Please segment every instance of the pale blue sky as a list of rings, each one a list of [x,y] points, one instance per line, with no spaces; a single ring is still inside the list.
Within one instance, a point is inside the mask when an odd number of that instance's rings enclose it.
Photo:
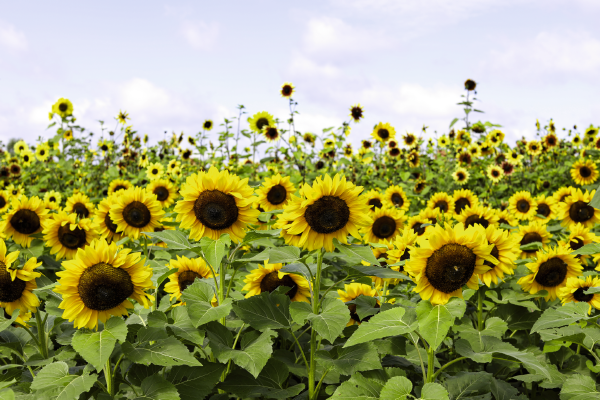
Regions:
[[[332,0],[293,2],[271,1],[173,2],[141,1],[66,2],[3,2],[0,6],[0,141],[16,136],[32,141],[45,132],[49,107],[59,96],[71,99],[82,125],[98,133],[97,119],[110,120],[122,109],[129,111],[134,127],[157,141],[165,130],[195,134],[206,117],[218,121],[236,115],[236,106],[243,103],[250,113],[265,110],[284,120],[287,116],[287,103],[278,93],[281,84],[288,80],[296,84],[299,115],[297,130],[319,132],[324,128],[342,123],[351,105],[360,101],[366,111],[366,119],[352,129],[354,143],[369,134],[376,122],[390,122],[400,132],[419,132],[423,124],[429,125],[429,134],[446,132],[451,118],[462,115],[458,103],[465,78],[478,81],[479,107],[486,111],[484,118],[503,125],[509,139],[533,135],[536,117],[542,122],[554,117],[558,127],[600,125],[600,29],[597,20],[600,10],[600,0],[500,0]]]

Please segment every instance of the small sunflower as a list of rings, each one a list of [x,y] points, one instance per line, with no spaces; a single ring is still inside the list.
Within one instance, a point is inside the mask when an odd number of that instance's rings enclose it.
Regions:
[[[177,259],[171,259],[168,265],[169,269],[177,269],[177,271],[169,276],[169,282],[165,284],[164,290],[169,293],[170,299],[180,300],[183,291],[192,284],[193,284],[196,278],[202,279],[209,278],[213,276],[211,269],[202,258],[196,258],[190,259],[184,256],[177,255]]]
[[[176,201],[179,195],[177,187],[167,179],[161,179],[150,182],[146,188],[147,191],[155,195],[163,208],[167,208]]]
[[[92,225],[92,220],[87,218],[79,219],[77,214],[74,213],[68,214],[64,211],[60,211],[56,214],[54,214],[52,219],[48,220],[45,227],[42,232],[44,235],[44,240],[47,247],[50,247],[50,254],[56,254],[56,259],[59,260],[63,258],[73,259],[78,249],[82,248],[89,244],[98,237],[97,233]]]
[[[574,251],[579,249],[585,245],[592,243],[596,243],[600,242],[600,238],[594,233],[590,231],[590,229],[579,223],[578,223],[570,227],[569,237],[562,241],[558,241],[559,245],[564,245],[570,247]],[[589,255],[576,255],[584,263],[589,257]],[[596,258],[597,256],[593,257]]]
[[[580,159],[573,164],[570,173],[572,177],[576,184],[581,185],[588,185],[594,183],[598,178],[599,174],[598,169],[596,165],[592,160],[588,159]]]
[[[513,227],[515,227],[519,225],[519,223],[517,219],[510,213],[508,209],[504,209],[506,210],[495,210],[497,219],[497,223],[499,227],[503,224]]]
[[[511,164],[515,166],[519,165],[521,163],[522,155],[517,151],[515,150],[511,150],[513,151],[508,152],[506,156],[506,160]]]
[[[481,156],[481,151],[479,145],[478,145],[475,143],[469,146],[467,150],[471,155],[474,158]]]
[[[109,196],[100,202],[96,211],[94,220],[95,230],[101,237],[109,242],[114,241],[119,241],[123,237],[122,233],[117,232],[118,226],[114,223],[110,217],[110,209],[115,201],[114,196]]]
[[[205,236],[217,240],[224,233],[228,233],[234,242],[240,242],[245,235],[244,229],[249,224],[255,223],[260,213],[258,210],[251,208],[253,201],[253,190],[248,184],[248,178],[241,179],[225,170],[220,172],[215,167],[211,167],[208,172],[202,172],[189,176],[179,192],[184,198],[178,201],[174,209],[178,214],[176,220],[181,223],[181,228],[191,230],[190,237],[196,241]]]
[[[467,227],[472,226],[476,224],[480,224],[485,228],[496,224],[498,220],[495,212],[490,208],[480,205],[472,207],[467,206],[459,215],[455,215],[455,219],[459,222],[463,224]]]
[[[293,222],[288,229],[288,234],[302,234],[300,245],[309,250],[324,248],[328,251],[333,251],[333,237],[346,244],[348,233],[360,241],[359,229],[372,223],[369,213],[369,206],[366,199],[360,195],[362,188],[356,186],[337,174],[333,179],[327,174],[324,178],[318,177],[311,186],[305,184],[301,192],[307,198],[291,201],[284,210],[283,218]],[[296,201],[301,202],[300,206],[294,205]]]
[[[549,149],[553,148],[558,145],[558,138],[555,133],[551,132],[550,131],[543,139],[543,143],[545,147]]]
[[[450,195],[445,192],[439,192],[432,195],[427,204],[427,208],[434,210],[437,210],[448,215],[453,215],[455,206],[454,199]]]
[[[76,193],[67,199],[65,207],[65,211],[69,213],[75,213],[81,218],[87,218],[94,213],[95,208],[94,204],[90,201],[89,197],[82,193]]]
[[[22,161],[23,166],[26,167],[30,166],[35,160],[35,156],[34,153],[29,150],[21,152],[20,156]]]
[[[211,120],[205,120],[203,123],[203,130],[208,131],[212,130],[213,126],[213,121]]]
[[[57,101],[52,107],[52,112],[59,115],[62,118],[72,115],[73,111],[74,110],[73,105],[70,100],[63,98],[61,98],[57,100]]]
[[[448,146],[450,142],[447,136],[445,135],[444,135],[440,137],[437,142],[439,147],[443,148]]]
[[[364,111],[363,107],[359,104],[358,104],[351,106],[349,115],[350,115],[354,121],[354,122],[358,123],[364,116]]]
[[[518,219],[522,221],[525,220],[531,220],[535,217],[537,209],[535,200],[532,198],[531,194],[527,191],[519,191],[511,196],[509,199],[509,211]]]
[[[16,142],[13,147],[13,150],[16,155],[20,156],[22,152],[29,151],[29,147],[24,140],[20,140]]]
[[[407,225],[402,231],[400,235],[397,236],[393,243],[394,249],[387,251],[388,263],[391,264],[395,264],[401,261],[407,261],[410,257],[410,246],[414,245],[419,237],[418,233],[414,231],[411,227]],[[391,267],[392,269],[397,268],[396,270],[404,270],[404,267]]]
[[[562,305],[571,302],[585,302],[589,304],[588,314],[590,314],[593,306],[596,309],[600,309],[600,293],[594,293],[586,294],[584,293],[587,289],[595,287],[600,287],[600,277],[596,276],[588,276],[584,279],[586,280],[575,277],[571,277],[567,279],[566,284],[558,293],[558,297],[560,298]]]
[[[535,200],[537,206],[536,213],[536,218],[546,223],[553,219],[557,217],[557,207],[555,199],[553,197],[540,195],[541,196],[536,197]],[[540,214],[543,218],[539,217]]]
[[[346,303],[354,300],[361,295],[376,298],[376,308],[380,308],[379,295],[377,289],[365,284],[352,282],[354,283],[344,284],[344,290],[338,289],[339,299]],[[350,312],[350,319],[346,326],[349,326],[367,321],[371,318],[369,316],[361,320],[356,312],[356,305],[352,303],[347,305]]]
[[[422,299],[430,300],[432,304],[446,304],[451,297],[462,297],[462,287],[465,285],[474,290],[478,289],[478,276],[487,272],[491,268],[483,263],[487,260],[494,265],[499,262],[491,253],[495,245],[487,243],[485,231],[481,226],[473,226],[465,229],[461,223],[452,227],[447,223],[444,228],[440,226],[435,226],[427,239],[419,242],[420,247],[410,246],[411,255],[404,268],[413,278],[418,286],[412,290],[419,293]]]
[[[559,217],[562,220],[561,225],[571,227],[579,222],[588,228],[592,227],[600,221],[600,210],[598,210],[589,205],[595,193],[595,190],[590,193],[586,190],[584,193],[581,189],[577,189],[572,192],[571,196],[567,197],[563,203],[559,203],[559,207],[558,211]]]
[[[266,111],[262,111],[255,114],[250,118],[249,117],[248,121],[250,125],[250,129],[254,132],[259,134],[263,132],[263,128],[267,126],[275,126],[275,122],[273,116]]]
[[[485,260],[484,265],[489,266],[490,270],[480,275],[480,279],[490,288],[491,283],[498,284],[498,279],[503,279],[505,274],[513,275],[516,266],[518,239],[515,235],[511,235],[509,231],[505,231],[490,224],[486,229],[486,236],[488,243],[494,245],[491,253],[498,261],[497,265]]]
[[[265,126],[262,132],[267,142],[275,142],[279,140],[280,136],[279,130],[274,126]]]
[[[580,147],[582,143],[582,140],[580,136],[579,135],[575,135],[572,140],[572,143],[574,147]]]
[[[401,153],[400,149],[396,147],[395,147],[388,149],[388,155],[393,159],[395,159],[399,157]]]
[[[455,171],[452,175],[454,181],[460,185],[464,185],[468,182],[470,174],[469,173],[465,168],[460,167],[455,170]]]
[[[416,194],[421,194],[419,193],[423,192],[427,185],[426,181],[422,180],[418,180],[415,184],[413,189]]]
[[[416,144],[417,140],[417,136],[412,133],[407,133],[401,137],[405,146],[410,147],[411,147]]]
[[[0,305],[8,315],[12,315],[15,310],[19,309],[19,317],[22,318],[30,312],[35,312],[40,304],[39,300],[33,292],[37,287],[35,278],[40,277],[41,273],[35,271],[35,269],[43,264],[34,257],[29,258],[21,268],[12,268],[19,255],[19,250],[8,254],[4,241],[0,238]]]
[[[126,124],[128,119],[130,119],[129,114],[125,111],[120,111],[116,119],[121,123],[124,124]]]
[[[266,259],[264,265],[259,265],[259,268],[253,270],[248,274],[244,280],[245,285],[241,290],[249,292],[244,296],[247,298],[266,292],[272,292],[276,289],[281,286],[289,287],[291,289],[285,294],[294,302],[309,302],[310,294],[310,288],[309,283],[305,278],[300,275],[291,273],[286,273],[279,270],[284,266],[280,263],[270,265]]]
[[[48,212],[43,201],[39,197],[35,196],[29,198],[22,196],[20,197],[14,197],[11,201],[11,209],[3,215],[3,226],[1,226],[0,232],[3,232],[6,238],[12,238],[15,242],[23,247],[29,247],[33,239],[31,235],[41,232],[48,218]]]
[[[454,213],[459,214],[467,207],[475,207],[480,203],[477,197],[471,190],[465,189],[462,189],[453,191],[454,209]]]
[[[527,152],[532,156],[537,156],[541,154],[542,148],[541,144],[536,140],[532,140],[527,143]]]
[[[269,211],[280,209],[283,209],[288,202],[292,194],[294,194],[296,190],[295,186],[290,181],[290,177],[283,177],[279,174],[278,174],[270,178],[266,177],[262,186],[256,190],[258,196],[257,201],[264,210]]]
[[[128,180],[120,179],[115,179],[109,184],[108,191],[107,190],[108,195],[111,195],[121,190],[126,190],[132,187],[133,185]]]
[[[501,180],[504,174],[503,169],[498,166],[494,165],[490,165],[487,169],[487,176],[492,182],[497,183]]]
[[[473,91],[476,89],[476,85],[477,85],[475,81],[471,79],[467,79],[464,84],[465,89],[468,91]]]
[[[61,205],[60,204],[62,200],[62,194],[59,192],[52,190],[50,190],[44,194],[44,201],[55,203],[59,205]]]
[[[281,88],[280,92],[282,97],[292,98],[290,97],[293,95],[295,88],[295,87],[292,83],[286,82],[281,87]]]
[[[146,174],[147,178],[151,181],[155,181],[156,180],[161,179],[164,173],[164,166],[160,163],[152,163],[147,166],[146,170]]]
[[[420,157],[418,152],[414,150],[413,149],[406,157],[406,159],[408,163],[411,168],[415,168],[419,166],[420,164]]]
[[[532,273],[519,279],[518,283],[524,291],[534,294],[541,290],[546,290],[549,294],[544,298],[547,300],[554,300],[565,286],[568,279],[580,276],[583,268],[575,256],[571,254],[571,248],[563,246],[556,246],[558,247],[550,248],[547,252],[541,251],[536,252],[536,259],[532,262],[525,265]]]
[[[303,135],[303,141],[307,143],[314,146],[314,145],[316,141],[316,135],[308,132]]]
[[[462,152],[458,154],[457,161],[460,163],[458,164],[468,165],[466,166],[471,165],[472,161],[472,157],[471,154],[465,151]]]
[[[140,253],[132,253],[131,249],[117,247],[116,243],[109,244],[103,239],[99,239],[82,249],[78,250],[74,259],[62,263],[65,270],[56,273],[60,278],[58,282],[59,286],[54,289],[57,293],[62,294],[63,300],[58,307],[64,310],[62,317],[74,323],[75,328],[97,329],[98,321],[105,322],[113,315],[118,316],[128,316],[128,309],[133,309],[134,305],[127,299],[132,299],[147,309],[154,302],[154,297],[144,292],[153,287],[151,279],[152,269],[145,265],[145,259],[140,257]]]
[[[371,135],[375,139],[383,143],[387,142],[390,140],[394,140],[396,133],[395,128],[388,123],[384,123],[380,122],[375,127]]]
[[[397,185],[394,185],[387,188],[384,194],[384,201],[398,208],[403,211],[407,212],[410,206],[410,201],[401,187]]]
[[[160,219],[165,215],[160,202],[156,199],[156,195],[149,193],[140,187],[133,187],[120,194],[119,196],[114,196],[110,211],[110,218],[113,223],[117,225],[117,232],[121,232],[125,235],[135,239],[139,238],[141,232],[146,231],[152,232],[154,228],[160,226]]]
[[[181,165],[181,162],[175,159],[171,159],[167,165],[167,172],[172,174],[174,171],[179,170],[179,166]]]
[[[393,208],[386,208],[385,207],[374,210],[371,215],[373,222],[370,226],[363,227],[360,231],[364,236],[364,241],[367,243],[376,243],[387,244],[392,242],[400,233],[407,219],[403,211],[399,211]]]
[[[63,136],[64,139],[68,141],[72,140],[74,138],[73,133],[73,131],[69,129],[69,130],[64,131]]]
[[[547,226],[541,222],[537,221],[528,223],[530,224],[526,226],[520,226],[518,231],[513,234],[518,238],[519,243],[519,247],[525,245],[536,242],[541,242],[544,250],[550,242],[551,234],[547,230]],[[527,258],[533,256],[537,250],[523,251],[519,249],[520,258]]]
[[[366,203],[372,211],[379,209],[383,207],[386,200],[384,195],[379,190],[373,189],[363,195],[365,199]]]
[[[457,133],[455,141],[462,147],[466,147],[470,145],[471,141],[471,138],[470,133],[464,130],[459,130]]]

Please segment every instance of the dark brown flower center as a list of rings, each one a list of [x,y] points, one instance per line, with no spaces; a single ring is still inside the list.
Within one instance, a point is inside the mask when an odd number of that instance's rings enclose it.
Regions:
[[[124,185],[118,185],[114,188],[114,192],[116,192],[120,190],[124,190],[127,189]]]
[[[404,203],[404,200],[402,196],[398,193],[393,193],[391,197],[392,202],[395,206],[400,207],[402,207]]]
[[[232,195],[224,193],[218,190],[206,190],[200,194],[194,205],[194,212],[198,220],[204,225],[212,229],[217,230],[227,229],[237,221],[238,217],[238,208],[236,204],[235,199]]]
[[[352,107],[351,110],[351,115],[354,120],[359,120],[362,116],[363,112],[361,108],[359,107]]]
[[[382,203],[380,199],[378,198],[373,198],[368,200],[368,205],[371,206],[371,209],[379,208],[382,208]]]
[[[65,112],[68,110],[68,104],[66,103],[60,103],[58,107],[59,110],[64,113]]]
[[[457,175],[458,181],[462,181],[466,179],[466,175],[462,172],[458,172]]]
[[[117,231],[118,226],[111,221],[108,211],[105,216],[104,221],[106,226],[112,233],[116,233]]]
[[[292,278],[288,275],[282,276],[284,277],[280,279],[278,275],[278,271],[274,271],[264,276],[260,283],[261,292],[272,292],[276,289],[281,286],[290,287],[291,289],[285,294],[292,299],[296,295],[298,290],[298,286]]]
[[[581,201],[577,201],[570,206],[569,213],[570,218],[575,222],[585,222],[593,218],[595,210],[588,203]]]
[[[100,311],[109,310],[119,305],[129,297],[134,291],[134,286],[130,276],[124,269],[116,268],[111,265],[102,262],[85,269],[81,275],[78,287],[78,291],[81,299],[86,307],[90,309]]]
[[[26,209],[20,209],[11,217],[10,222],[11,226],[19,233],[28,235],[33,233],[37,231],[40,227],[40,219],[38,215],[33,211]]]
[[[71,250],[80,248],[84,246],[86,242],[86,233],[82,228],[77,227],[73,230],[70,229],[70,224],[68,223],[65,225],[60,227],[57,234],[59,242],[64,246]]]
[[[265,135],[270,139],[276,139],[278,136],[278,132],[276,128],[272,127],[267,127]]]
[[[540,234],[536,232],[529,232],[524,235],[520,243],[521,246],[536,242],[542,242],[542,238]]]
[[[284,85],[282,88],[282,95],[287,97],[291,96],[291,95],[293,91],[292,87],[289,85]]]
[[[205,121],[203,125],[204,128],[206,129],[210,129],[212,126],[212,122],[210,121]]]
[[[496,245],[494,243],[494,246],[491,252],[491,255],[497,259],[499,260],[499,251]],[[484,263],[484,265],[491,267],[492,269],[498,264],[493,264],[492,262],[485,260]]]
[[[189,286],[194,283],[195,279],[197,278],[202,279],[202,276],[197,273],[197,272],[189,270],[187,270],[180,273],[179,272],[178,279],[178,283],[180,290],[180,292],[182,292]]]
[[[585,294],[584,291],[590,288],[588,287],[580,287],[573,293],[573,297],[576,301],[581,302],[588,302],[592,300],[594,296],[594,294]]]
[[[74,212],[81,218],[87,218],[89,215],[89,211],[86,206],[82,203],[79,202],[73,205],[73,212]]]
[[[379,129],[377,133],[380,138],[385,139],[389,138],[390,135],[388,130],[386,129]]]
[[[269,120],[267,118],[261,117],[263,118],[259,118],[256,122],[256,126],[258,130],[262,130],[263,128],[269,124]]]
[[[372,229],[373,234],[377,237],[381,239],[386,239],[393,235],[396,230],[396,221],[392,218],[388,216],[383,216],[378,218],[377,218],[373,224]]]
[[[0,302],[13,302],[21,298],[21,296],[26,286],[26,282],[18,278],[13,281],[11,278],[10,274],[7,270],[6,265],[2,262],[0,262]]]
[[[578,238],[573,238],[575,239],[571,240],[569,244],[572,250],[574,250],[574,251],[579,249],[584,246],[584,242],[582,239]]]
[[[551,211],[550,207],[545,203],[541,203],[537,205],[537,213],[544,216],[546,218],[550,215]]]
[[[483,217],[476,214],[474,214],[470,216],[465,220],[465,227],[474,226],[472,225],[479,224],[486,228],[489,226],[489,221]]]
[[[4,197],[0,195],[0,209],[4,208],[5,207],[7,203],[5,198]]]
[[[153,193],[157,196],[157,200],[162,202],[163,201],[167,200],[169,196],[169,191],[166,187],[162,186],[159,186],[154,188]]]
[[[586,166],[582,166],[579,171],[581,176],[584,178],[587,178],[591,176],[592,174],[592,173],[591,169]]]
[[[424,190],[425,186],[425,184],[423,183],[417,183],[415,186],[415,192],[418,193],[422,192]]]
[[[455,201],[455,211],[458,215],[459,214],[468,206],[470,207],[471,205],[470,201],[466,198],[459,198],[459,199]]]
[[[122,215],[124,220],[127,224],[136,228],[140,228],[144,227],[150,223],[151,219],[151,215],[150,211],[147,206],[143,203],[138,201],[133,201],[124,208]]]
[[[157,173],[159,172],[157,168],[153,168],[151,172],[152,176],[153,175],[159,174]]]
[[[276,205],[283,203],[286,200],[287,196],[287,192],[284,186],[283,186],[279,184],[272,187],[267,194],[267,199],[271,204]]]
[[[562,259],[555,257],[544,262],[540,265],[537,273],[535,277],[535,281],[541,285],[547,287],[554,287],[563,283],[567,274],[567,265]]]
[[[491,172],[492,176],[495,178],[499,177],[500,176],[500,172],[498,170],[494,169]]]
[[[430,283],[435,289],[445,293],[451,293],[459,289],[468,282],[475,270],[476,256],[471,249],[465,246],[453,243],[448,243],[437,250],[428,258],[425,273]]]
[[[550,182],[548,181],[544,181],[542,185],[542,186],[544,189],[548,189],[550,186]]]
[[[390,156],[395,157],[396,157],[400,154],[400,150],[397,148],[392,148],[389,152]]]
[[[434,206],[434,210],[436,208],[443,212],[444,212],[448,211],[449,207],[448,203],[444,200],[439,200],[441,201],[437,201]]]
[[[527,213],[530,209],[530,204],[527,200],[523,199],[522,199],[518,201],[516,205],[517,210],[522,213]]]
[[[311,205],[308,206],[305,212],[305,218],[309,226],[315,231],[322,234],[331,233],[335,232],[340,229],[344,228],[349,220],[350,214],[350,210],[346,202],[338,197],[332,196],[323,196]]]

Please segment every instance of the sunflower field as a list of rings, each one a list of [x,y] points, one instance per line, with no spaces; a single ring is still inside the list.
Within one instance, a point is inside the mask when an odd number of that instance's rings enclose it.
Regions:
[[[207,119],[196,135],[167,135],[155,145],[148,145],[148,135],[138,134],[125,110],[94,132],[77,124],[75,108],[69,99],[60,98],[49,111],[51,139],[29,143],[18,139],[0,147],[0,307],[0,399],[308,399],[424,399],[429,400],[600,399],[597,384],[600,364],[600,196],[597,192],[600,139],[597,127],[562,129],[560,136],[553,121],[536,122],[535,139],[508,143],[499,124],[476,120],[476,82],[467,79],[459,103],[465,115],[452,121],[444,134],[397,132],[392,123],[380,122],[371,129],[359,124],[366,111],[359,103],[350,107],[349,120],[316,134],[296,130],[295,86],[286,82],[279,91],[290,110],[281,120],[266,112],[251,113],[239,105],[238,116],[216,123]]]

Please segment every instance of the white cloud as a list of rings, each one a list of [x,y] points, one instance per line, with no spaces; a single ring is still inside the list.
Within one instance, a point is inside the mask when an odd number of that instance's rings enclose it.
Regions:
[[[215,22],[212,23],[184,21],[181,29],[181,33],[190,45],[196,49],[205,50],[210,50],[215,43],[219,34],[219,25]]]
[[[18,30],[12,25],[0,21],[0,44],[11,49],[16,50],[22,51],[27,49],[28,45],[27,40],[24,33]]]
[[[288,70],[289,74],[295,77],[312,77],[319,76],[329,78],[334,78],[340,76],[341,70],[329,63],[321,64],[313,60],[302,53],[297,51],[295,51],[290,59],[290,64]]]

